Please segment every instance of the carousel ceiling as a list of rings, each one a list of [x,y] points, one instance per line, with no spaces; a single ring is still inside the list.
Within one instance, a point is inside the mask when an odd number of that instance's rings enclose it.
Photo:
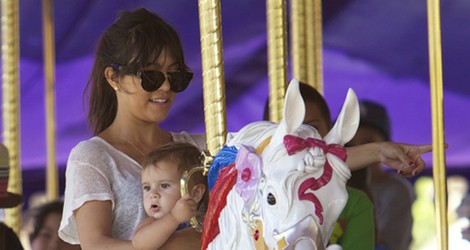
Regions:
[[[325,96],[331,108],[333,116],[337,115],[348,88],[353,88],[360,99],[368,99],[381,102],[388,108],[392,121],[392,140],[419,144],[432,142],[426,1],[327,0],[323,4],[323,56]],[[204,132],[201,68],[197,1],[177,0],[144,1],[114,0],[82,0],[78,1],[55,1],[54,11],[56,56],[56,75],[57,159],[60,166],[64,166],[70,149],[81,140],[91,137],[86,122],[82,94],[92,65],[94,48],[100,35],[113,21],[118,11],[143,6],[158,13],[172,24],[180,33],[185,49],[188,63],[195,73],[195,78],[188,90],[178,96],[170,115],[162,126],[173,131]],[[236,131],[248,123],[261,119],[263,106],[268,93],[265,1],[240,0],[221,2],[222,13],[228,131]],[[444,110],[445,138],[449,146],[446,157],[448,167],[455,168],[470,167],[470,117],[467,112],[470,108],[470,73],[468,61],[470,54],[470,29],[466,28],[470,23],[470,2],[466,0],[445,0],[441,2],[444,93]],[[21,107],[21,162],[24,169],[43,168],[46,162],[43,56],[41,1],[21,0],[20,5],[20,59]],[[430,167],[432,163],[432,154],[427,154],[426,159]]]

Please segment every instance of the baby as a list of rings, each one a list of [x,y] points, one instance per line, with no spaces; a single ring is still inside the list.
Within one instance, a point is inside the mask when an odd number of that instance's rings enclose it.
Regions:
[[[200,155],[198,148],[188,143],[170,143],[150,153],[147,156],[142,165],[142,186],[144,207],[149,218],[144,219],[137,227],[132,238],[132,243],[136,249],[157,249],[163,245],[167,240],[178,228],[181,224],[189,221],[203,205],[204,201],[207,201],[208,193],[206,186],[207,179],[199,171],[192,176],[188,185],[188,193],[181,198],[180,185],[180,181],[185,171],[189,171],[192,167],[201,166]]]

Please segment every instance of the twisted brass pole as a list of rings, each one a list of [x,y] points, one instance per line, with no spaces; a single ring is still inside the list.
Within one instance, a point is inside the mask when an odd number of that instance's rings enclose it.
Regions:
[[[308,83],[312,85],[321,93],[323,93],[323,78],[322,35],[322,19],[321,4],[321,0],[306,0],[306,28],[308,32],[306,32],[307,36],[307,55]]]
[[[226,119],[225,89],[224,86],[224,69],[222,43],[221,19],[220,0],[199,0],[199,10],[200,32],[202,60],[203,91],[204,97],[204,109],[206,132],[207,147],[211,155],[215,155],[222,147],[226,141],[227,130]]]
[[[290,36],[291,42],[291,57],[293,78],[294,78],[302,82],[312,84],[308,78],[308,56],[307,51],[309,50],[309,46],[307,46],[308,38],[308,31],[306,27],[307,26],[306,17],[306,0],[291,0],[291,20],[290,24],[291,30]],[[310,33],[314,33],[311,30]]]
[[[20,106],[19,83],[19,8],[17,0],[2,0],[1,10],[2,16],[1,20],[2,34],[2,82],[3,104],[3,135],[4,143],[9,152],[9,156],[10,176],[8,184],[8,190],[13,193],[22,194],[20,160]],[[5,210],[5,222],[18,234],[21,226],[21,204],[17,207]]]
[[[322,54],[322,35],[321,0],[292,0],[291,3],[291,52],[293,75],[293,77],[300,81],[308,84],[314,87],[321,93],[323,93]]]
[[[432,126],[433,144],[433,174],[435,195],[436,227],[438,245],[440,250],[448,250],[448,230],[447,207],[447,202],[446,195],[447,191],[446,176],[445,155],[444,146],[445,142],[444,135],[443,112],[443,96],[442,63],[441,37],[440,14],[440,0],[427,0],[427,7],[428,17],[429,49],[430,72],[431,90]]]
[[[286,4],[286,0],[267,0],[267,25],[268,67],[269,87],[270,85],[269,96],[270,120],[278,123],[282,118],[282,114],[284,103],[284,97],[287,84],[287,39]]]
[[[44,47],[44,62],[45,84],[45,97],[46,105],[45,109],[46,117],[47,159],[47,173],[46,186],[47,196],[49,200],[56,200],[59,196],[58,177],[58,173],[56,159],[56,133],[55,100],[55,52],[54,31],[53,0],[43,0],[43,19]]]

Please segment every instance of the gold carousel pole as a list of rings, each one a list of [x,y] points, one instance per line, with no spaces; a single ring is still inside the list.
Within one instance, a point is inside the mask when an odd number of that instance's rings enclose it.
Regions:
[[[323,77],[322,42],[322,19],[321,4],[321,0],[308,0],[305,5],[306,11],[306,16],[307,42],[306,40],[307,48],[307,56],[308,82],[314,86],[320,93],[323,93]]]
[[[430,69],[431,91],[432,125],[433,137],[433,174],[435,194],[436,226],[437,233],[438,249],[443,250],[448,250],[448,222],[447,218],[446,181],[446,173],[444,147],[445,142],[444,137],[443,110],[443,97],[442,62],[441,39],[440,14],[440,0],[428,0],[427,3],[429,40],[429,53]]]
[[[291,40],[291,55],[293,78],[294,78],[302,82],[312,84],[308,78],[307,50],[308,50],[307,42],[306,15],[306,0],[291,0],[291,32],[290,36]]]
[[[20,161],[20,123],[19,125],[20,109],[19,80],[19,6],[17,0],[2,0],[1,10],[2,16],[1,20],[2,32],[2,82],[3,104],[3,137],[5,146],[8,148],[9,154],[10,177],[8,184],[8,190],[13,193],[22,194]],[[21,204],[17,207],[5,210],[5,221],[18,235],[21,225]]]
[[[307,83],[316,88],[321,93],[323,93],[322,58],[322,35],[321,0],[291,0],[291,45],[293,77],[302,82]]]
[[[43,13],[44,42],[45,88],[46,110],[46,124],[47,146],[47,169],[46,188],[48,200],[54,200],[59,197],[58,178],[58,173],[56,161],[56,141],[55,134],[56,130],[55,117],[55,73],[54,63],[55,65],[55,57],[54,28],[53,5],[53,0],[43,0],[43,7],[42,5]]]
[[[224,72],[221,17],[220,0],[198,0],[199,9],[200,31],[201,47],[203,85],[204,107],[207,147],[211,156],[213,156],[222,148],[226,141],[227,130],[226,119],[225,89],[224,86]]]
[[[269,92],[269,98],[270,120],[278,123],[282,118],[282,112],[284,104],[284,97],[287,84],[287,43],[286,0],[267,0],[267,30],[268,62]]]

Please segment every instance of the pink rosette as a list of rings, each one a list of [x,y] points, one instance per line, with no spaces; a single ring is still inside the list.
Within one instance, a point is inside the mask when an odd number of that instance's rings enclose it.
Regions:
[[[238,172],[237,178],[236,189],[239,194],[245,202],[248,202],[252,197],[257,186],[257,184],[261,176],[261,166],[262,162],[261,157],[257,155],[255,150],[253,147],[241,145],[236,158],[235,162],[235,166]]]

